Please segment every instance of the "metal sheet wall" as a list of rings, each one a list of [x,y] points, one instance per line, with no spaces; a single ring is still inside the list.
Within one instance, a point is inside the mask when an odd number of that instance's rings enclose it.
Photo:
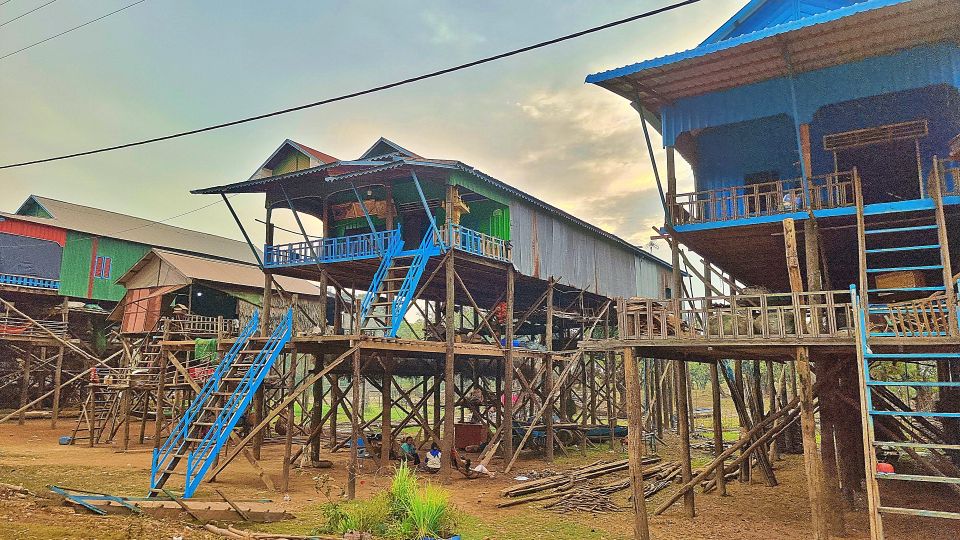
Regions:
[[[554,276],[562,283],[612,297],[621,296],[635,296],[638,291],[638,264],[645,265],[635,253],[561,220],[514,201],[510,208],[512,254],[515,267],[523,274],[544,279]]]

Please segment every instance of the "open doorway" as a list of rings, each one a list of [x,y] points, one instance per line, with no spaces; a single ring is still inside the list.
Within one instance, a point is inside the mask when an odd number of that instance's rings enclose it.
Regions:
[[[923,197],[923,181],[921,172],[919,139],[927,135],[927,121],[921,120],[828,135],[824,137],[824,147],[834,152],[836,171],[850,171],[856,168],[861,180],[862,191],[865,204],[917,199]]]

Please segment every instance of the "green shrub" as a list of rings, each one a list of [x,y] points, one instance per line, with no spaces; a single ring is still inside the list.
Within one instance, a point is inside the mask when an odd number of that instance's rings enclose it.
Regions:
[[[412,499],[416,496],[418,489],[417,479],[405,462],[401,462],[394,475],[389,493],[390,497],[390,512],[392,517],[401,521],[408,512]]]
[[[394,540],[421,540],[425,538],[441,538],[450,536],[459,523],[459,513],[449,502],[449,493],[441,487],[431,484],[420,487],[411,469],[402,463],[394,475],[389,492],[383,493],[368,500],[340,504],[332,503],[324,506],[323,512],[326,522],[319,532],[341,534],[353,531],[370,533],[379,536],[385,536]]]

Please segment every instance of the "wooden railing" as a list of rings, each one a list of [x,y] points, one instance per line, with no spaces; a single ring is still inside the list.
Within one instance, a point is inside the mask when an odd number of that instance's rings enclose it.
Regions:
[[[44,330],[44,328],[56,335],[64,338],[67,334],[67,324],[61,320],[36,320],[37,325],[25,318],[13,315],[4,314],[0,314],[0,335],[12,337],[49,337],[50,334]]]
[[[744,294],[662,300],[636,298],[621,300],[618,309],[619,326],[622,339],[633,340],[684,340],[707,341],[830,338],[853,338],[853,309],[848,291],[826,291],[817,293],[784,293]]]
[[[509,243],[503,239],[467,228],[457,224],[449,223],[444,228],[440,229],[440,239],[445,247],[452,247],[456,249],[484,257],[506,262],[510,261],[510,250]]]
[[[810,179],[806,198],[804,195],[804,186],[801,178],[781,180],[757,184],[743,185],[679,194],[675,196],[672,211],[677,225],[723,221],[821,209],[844,207],[854,205],[853,180],[855,173],[851,171],[815,176]]]
[[[222,336],[227,337],[236,335],[239,330],[239,319],[228,319],[221,317],[210,317],[194,315],[178,316],[168,318],[170,332],[194,336],[200,335],[207,336]]]

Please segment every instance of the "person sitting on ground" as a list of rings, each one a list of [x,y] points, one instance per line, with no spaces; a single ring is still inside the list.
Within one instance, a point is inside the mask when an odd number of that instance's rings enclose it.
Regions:
[[[420,465],[420,460],[414,440],[413,436],[407,436],[401,446],[401,460],[411,462],[416,466]]]
[[[439,447],[435,441],[431,446],[430,450],[425,457],[425,470],[428,472],[435,473],[439,471],[441,467],[441,452]]]

